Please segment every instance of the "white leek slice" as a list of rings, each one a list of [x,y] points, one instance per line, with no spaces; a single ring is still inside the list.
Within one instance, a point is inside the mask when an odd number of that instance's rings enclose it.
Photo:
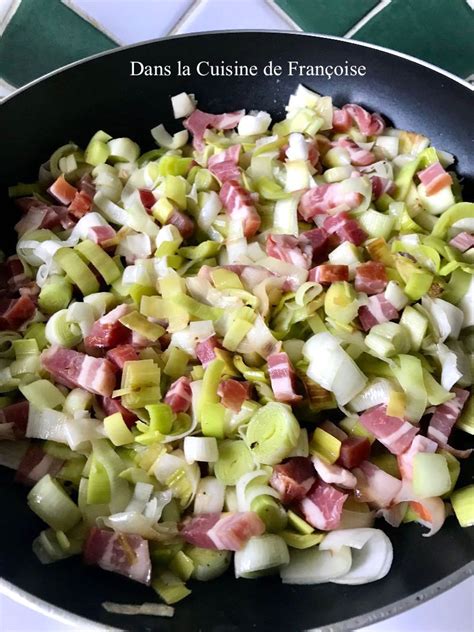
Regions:
[[[194,94],[189,94],[182,92],[178,94],[171,97],[171,101],[173,110],[174,118],[176,119],[188,117],[196,108],[197,102]]]
[[[188,130],[183,130],[176,132],[172,137],[163,125],[160,124],[152,129],[151,133],[157,144],[168,149],[178,149],[182,147],[187,143],[189,137]]]
[[[280,536],[273,534],[264,534],[266,535],[251,537],[243,549],[235,553],[234,561],[235,567],[235,575],[237,578],[241,577],[248,578],[252,577],[254,573],[260,573],[281,567],[287,565],[290,560],[288,548],[284,540]]]
[[[219,513],[223,511],[226,491],[226,486],[220,481],[212,476],[201,478],[198,485],[194,502],[194,514],[209,513]]]
[[[302,550],[292,549],[290,556],[290,563],[280,571],[280,576],[284,584],[297,584],[301,585],[310,584],[319,584],[334,580],[345,575],[350,571],[352,563],[352,556],[350,546],[342,546],[336,551],[326,550],[322,550],[318,547]]]
[[[271,123],[271,117],[269,113],[264,111],[260,111],[255,114],[249,114],[245,115],[240,119],[237,130],[239,135],[244,136],[250,136],[260,134],[264,134],[268,129]]]
[[[438,298],[432,299],[425,295],[422,299],[422,305],[427,311],[434,322],[439,333],[440,341],[443,342],[449,337],[458,338],[463,324],[464,316],[463,311],[454,305],[442,299]]]

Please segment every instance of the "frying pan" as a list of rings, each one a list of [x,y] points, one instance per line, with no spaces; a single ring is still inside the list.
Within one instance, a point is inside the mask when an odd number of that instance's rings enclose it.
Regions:
[[[458,172],[464,179],[466,199],[474,199],[473,127],[474,95],[468,84],[429,65],[391,51],[341,39],[291,33],[250,31],[210,33],[164,39],[99,55],[52,74],[15,93],[0,107],[0,133],[3,162],[0,175],[2,222],[0,245],[7,253],[13,251],[15,214],[6,197],[6,186],[35,178],[39,164],[58,146],[72,140],[83,146],[95,131],[102,128],[114,136],[132,136],[144,150],[153,146],[148,130],[162,121],[173,132],[179,125],[173,121],[169,97],[182,91],[196,93],[202,110],[217,112],[258,108],[282,117],[286,101],[299,82],[321,93],[331,95],[338,106],[351,101],[383,113],[394,126],[421,132],[431,138],[434,145],[456,154]],[[396,529],[386,529],[393,543],[395,556],[390,574],[379,582],[361,586],[341,586],[332,584],[299,587],[282,585],[277,577],[254,580],[235,580],[230,573],[210,583],[194,583],[192,595],[177,605],[174,619],[109,615],[100,607],[103,600],[134,604],[155,599],[152,590],[100,569],[84,567],[78,557],[43,567],[31,552],[31,542],[43,527],[25,505],[26,492],[12,482],[12,474],[4,470],[0,474],[1,521],[0,526],[0,571],[3,591],[55,617],[75,623],[84,630],[89,620],[122,629],[137,630],[228,632],[250,630],[282,630],[294,632],[315,627],[333,631],[354,629],[407,609],[466,578],[473,571],[474,529],[461,529],[454,518],[448,518],[442,530],[432,538],[421,538],[422,527],[412,524]],[[264,76],[260,70],[257,77],[198,77],[194,71],[192,76],[130,77],[130,61],[138,60],[145,64],[175,67],[178,59],[194,68],[198,60],[256,65],[261,69],[270,60],[286,69],[289,59],[305,65],[366,65],[366,77],[332,77]],[[472,482],[473,461],[463,464],[461,484]],[[454,437],[455,444],[463,448],[468,442],[465,437]]]

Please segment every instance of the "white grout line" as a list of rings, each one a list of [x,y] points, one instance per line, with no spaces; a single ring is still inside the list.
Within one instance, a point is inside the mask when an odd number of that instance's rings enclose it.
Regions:
[[[84,20],[90,24],[99,31],[105,35],[118,45],[123,47],[124,43],[105,28],[91,16],[83,9],[75,5],[74,0],[61,0],[62,4],[64,4],[67,8],[71,10]]]
[[[292,29],[299,31],[304,30],[273,0],[265,0],[265,3],[269,6],[283,19],[290,25]]]
[[[9,23],[12,19],[20,5],[21,0],[13,0],[3,19],[0,24],[0,37],[2,36],[7,27]]]
[[[174,25],[169,31],[167,35],[174,35],[179,34],[182,28],[195,14],[200,7],[204,4],[204,0],[195,0],[181,16]]]
[[[382,0],[358,22],[343,36],[346,38],[351,38],[356,33],[376,15],[388,6],[391,2],[391,0]]]

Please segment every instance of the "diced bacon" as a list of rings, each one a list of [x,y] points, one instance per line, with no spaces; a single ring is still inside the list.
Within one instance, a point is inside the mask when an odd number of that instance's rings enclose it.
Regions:
[[[88,233],[88,238],[92,241],[100,245],[104,244],[109,241],[116,237],[116,232],[111,226],[107,225],[108,226],[94,226],[89,228]]]
[[[402,482],[375,465],[367,461],[363,461],[359,466],[353,470],[353,474],[357,477],[357,485],[355,494],[357,499],[363,502],[368,502],[380,508],[389,507],[399,493],[402,487]]]
[[[267,359],[271,386],[277,401],[290,403],[298,401],[303,397],[295,392],[296,382],[296,376],[288,355],[284,352],[270,354]]]
[[[129,313],[131,309],[129,305],[122,304],[112,310],[98,320],[94,323],[89,334],[85,339],[85,343],[86,349],[107,349],[129,343],[131,336],[130,330],[119,322],[119,319]]]
[[[373,199],[377,200],[384,194],[392,195],[395,191],[395,183],[390,179],[374,175],[368,177],[371,181],[372,189],[372,195]]]
[[[331,145],[345,149],[349,154],[351,164],[355,166],[366,166],[375,162],[375,157],[372,152],[359,146],[356,142],[349,138],[340,138]]]
[[[138,190],[141,203],[145,208],[148,212],[149,211],[156,201],[155,197],[151,190],[141,188],[141,189]]]
[[[334,131],[341,133],[347,132],[350,128],[352,124],[352,118],[346,110],[342,109],[333,109],[333,115],[332,126]]]
[[[355,289],[359,292],[364,292],[370,295],[382,293],[384,291],[388,281],[385,267],[382,262],[370,261],[357,266],[355,276]]]
[[[385,405],[382,404],[369,409],[362,414],[359,419],[360,423],[372,434],[393,454],[402,454],[411,444],[419,429],[408,422],[400,418],[387,415]]]
[[[194,233],[195,225],[194,221],[188,216],[184,213],[175,209],[168,218],[166,223],[174,225],[179,231],[183,239],[188,239]]]
[[[442,447],[447,446],[449,438],[455,423],[459,417],[464,406],[469,397],[469,391],[459,388],[454,388],[455,398],[448,401],[438,406],[432,416],[429,424],[427,433],[428,437]]]
[[[337,183],[323,184],[309,189],[301,197],[298,208],[298,212],[305,221],[312,219],[317,215],[329,213],[332,210],[339,207],[343,210],[351,210],[356,208],[362,203],[362,194],[355,192],[346,192],[341,183]]]
[[[244,237],[253,237],[261,225],[261,220],[259,215],[254,206],[252,198],[249,192],[245,189],[235,180],[226,180],[223,184],[219,194],[220,199],[228,214],[232,219],[241,221],[243,228]]]
[[[215,513],[201,514],[193,517],[182,525],[180,533],[186,542],[202,548],[236,551],[242,549],[251,537],[261,535],[265,530],[265,525],[255,512],[237,512],[235,513]]]
[[[5,263],[1,264],[2,270],[2,280],[1,287],[5,287],[10,292],[15,294],[22,288],[28,286],[32,283],[31,275],[26,273],[23,263],[17,255],[13,255],[8,258]]]
[[[72,203],[74,199],[77,192],[77,189],[66,181],[63,175],[61,174],[48,190],[48,193],[57,199],[61,203],[65,205]]]
[[[364,331],[368,331],[375,325],[394,320],[398,318],[398,312],[394,306],[388,301],[383,293],[369,296],[367,304],[360,307],[358,312],[358,316]]]
[[[205,131],[209,126],[219,130],[224,130],[231,129],[237,126],[245,111],[242,110],[230,113],[218,114],[212,114],[196,109],[188,118],[183,121],[183,124],[193,136],[193,145],[197,150],[201,151],[205,145],[203,140]]]
[[[114,365],[106,359],[92,357],[83,353],[57,346],[53,346],[41,353],[41,362],[43,367],[53,378],[57,382],[71,388],[80,387],[88,391],[99,395],[110,396],[115,386],[116,378]]]
[[[15,481],[29,486],[33,486],[37,482],[44,476],[49,474],[53,477],[60,471],[64,463],[64,461],[50,455],[45,452],[40,444],[32,444],[25,454],[18,467],[15,477]]]
[[[356,477],[346,469],[336,464],[331,464],[324,460],[316,456],[312,456],[312,461],[315,469],[320,478],[326,483],[330,484],[334,484],[345,489],[352,489],[356,487],[357,481]]]
[[[96,188],[93,182],[92,177],[90,173],[87,173],[81,177],[78,183],[78,187],[81,192],[86,194],[90,199],[93,199],[96,192]]]
[[[192,394],[189,377],[182,376],[179,379],[172,383],[163,401],[170,406],[174,413],[187,412],[191,405],[192,398]]]
[[[364,437],[348,437],[342,441],[338,464],[350,470],[359,465],[360,463],[368,458],[371,450],[371,445],[369,440]]]
[[[348,241],[358,246],[364,242],[367,238],[367,234],[365,232],[354,219],[350,218],[347,212],[343,211],[325,219],[323,227],[329,235],[335,234],[339,238],[341,242]]]
[[[109,350],[106,355],[107,359],[114,363],[121,371],[126,361],[135,361],[139,360],[139,356],[134,346],[130,344],[126,344],[124,345],[120,345],[114,348]]]
[[[385,130],[385,124],[380,114],[376,113],[371,114],[359,105],[353,104],[347,104],[343,106],[343,110],[347,113],[358,127],[361,133],[368,136],[379,135]]]
[[[14,299],[4,298],[0,298],[0,330],[17,330],[27,321],[34,316],[36,310],[36,306],[29,296],[22,296],[19,298],[12,298]]]
[[[447,173],[439,162],[435,162],[417,174],[421,182],[425,186],[426,195],[430,196],[437,193],[444,188],[452,185],[453,182],[451,176]]]
[[[317,142],[315,141],[309,142],[308,140],[308,160],[313,167],[317,167],[316,166],[319,161],[320,157],[320,153]]]
[[[103,397],[101,401],[102,407],[106,416],[109,416],[119,412],[122,416],[127,427],[131,428],[135,424],[138,419],[135,413],[124,407],[121,403],[121,398]]]
[[[301,233],[299,237],[299,243],[305,247],[308,243],[312,250],[312,263],[317,264],[321,263],[327,259],[330,245],[329,244],[327,232],[322,228],[315,228]]]
[[[417,453],[423,452],[434,453],[438,447],[437,443],[426,437],[417,434],[414,438],[409,448],[403,453],[398,455],[397,458],[399,470],[404,480],[411,480],[413,476],[413,460]]]
[[[30,231],[43,228],[48,229],[59,227],[61,224],[58,214],[51,208],[44,204],[43,204],[38,207],[33,207],[25,213],[21,219],[15,225],[15,230],[20,236]]]
[[[228,180],[234,180],[238,181],[240,177],[240,171],[238,165],[241,149],[241,145],[232,145],[231,147],[210,157],[208,161],[208,170],[222,183]]]
[[[29,405],[28,401],[22,401],[20,402],[14,403],[0,409],[0,439],[5,440],[14,440],[23,438],[25,435],[28,421]]]
[[[221,403],[226,407],[236,412],[240,411],[243,403],[250,398],[250,395],[252,386],[249,382],[234,380],[236,379],[226,379],[221,382],[218,389],[218,394],[221,398]]]
[[[201,363],[203,367],[206,367],[210,362],[216,358],[215,349],[220,347],[219,343],[216,336],[212,335],[203,341],[199,342],[196,346],[196,355],[198,359]]]
[[[91,210],[92,206],[92,200],[85,192],[78,191],[70,204],[68,208],[70,214],[74,217],[78,219],[82,217]]]
[[[343,493],[331,485],[321,480],[317,480],[313,485],[304,499],[300,502],[298,506],[307,522],[317,529],[327,531],[338,528],[341,520],[341,516],[344,503],[349,496]]]
[[[336,282],[349,280],[349,268],[347,265],[327,264],[321,264],[310,270],[309,273],[308,280],[324,284],[330,284]]]
[[[291,457],[281,464],[274,466],[272,475],[269,482],[274,489],[279,492],[282,503],[286,505],[303,499],[306,495],[316,480],[316,475],[314,467],[310,459],[305,457]]]
[[[303,243],[292,235],[268,234],[266,244],[266,251],[267,255],[306,269],[310,267],[312,259],[312,248],[308,242],[305,253],[302,249]]]
[[[151,564],[148,541],[137,535],[125,534],[92,527],[90,531],[84,547],[84,560],[86,564],[97,565],[103,569],[123,575],[138,582],[148,585],[151,580]]]
[[[474,247],[474,235],[467,232],[461,232],[449,241],[450,245],[456,248],[462,252],[465,252],[470,249]]]

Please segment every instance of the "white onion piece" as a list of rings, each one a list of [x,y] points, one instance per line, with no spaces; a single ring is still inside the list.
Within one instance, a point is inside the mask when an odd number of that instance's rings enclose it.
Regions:
[[[389,281],[385,290],[384,295],[387,300],[399,311],[401,310],[408,304],[409,300],[408,298],[399,285],[396,281]]]
[[[236,552],[234,558],[235,574],[236,578],[245,577],[252,573],[265,571],[279,568],[288,564],[290,560],[288,548],[284,540],[280,536],[273,534],[267,534],[260,536],[255,536],[249,539],[244,548]]]
[[[143,233],[137,233],[135,234],[126,235],[119,243],[116,250],[116,254],[125,257],[128,262],[132,262],[138,259],[144,259],[150,256],[152,252],[151,241],[149,236]]]
[[[153,485],[146,483],[140,482],[136,482],[134,491],[133,495],[129,503],[125,509],[126,512],[133,512],[142,513],[153,492]]]
[[[198,225],[204,230],[208,230],[215,220],[217,216],[222,209],[222,204],[218,195],[215,191],[210,191],[205,193],[205,200],[199,212],[198,219]]]
[[[98,191],[94,197],[94,203],[100,210],[107,220],[115,224],[122,225],[126,225],[129,217],[127,211],[120,207],[107,197],[105,195],[102,191]]]
[[[442,367],[441,378],[441,384],[445,389],[449,391],[463,376],[458,367],[458,359],[455,353],[447,346],[443,343],[438,343],[436,346],[438,357]]]
[[[122,604],[111,602],[103,602],[102,607],[109,613],[125,615],[144,615],[149,616],[170,617],[174,617],[174,607],[162,604],[145,602],[145,603],[139,605],[131,604]]]
[[[72,450],[77,450],[87,446],[90,441],[104,438],[105,434],[102,422],[97,420],[80,415],[76,418],[68,418],[64,426],[66,442]]]
[[[248,332],[246,336],[237,348],[238,352],[243,354],[251,352],[256,352],[264,358],[266,358],[271,354],[279,347],[279,343],[273,335],[263,319],[260,315],[257,315],[253,326]]]
[[[443,342],[449,337],[458,338],[463,324],[464,315],[462,310],[448,302],[438,298],[432,299],[425,295],[422,299],[422,305],[430,315],[431,319],[435,324],[438,331],[441,342]]]
[[[359,412],[380,404],[387,404],[391,393],[394,389],[393,384],[387,378],[375,378],[355,397],[349,402],[349,407],[356,412]]]
[[[457,306],[463,311],[464,317],[462,328],[474,326],[474,276],[471,276],[469,287],[467,291]]]
[[[226,486],[214,477],[209,476],[201,479],[198,485],[196,495],[194,502],[194,514],[209,513],[219,513],[223,510],[226,493]]]
[[[29,409],[27,427],[25,435],[28,438],[34,438],[55,441],[59,443],[67,443],[65,427],[66,422],[72,419],[63,413],[47,408],[40,410],[30,403]]]
[[[68,322],[77,324],[80,329],[82,336],[85,337],[90,333],[95,320],[95,312],[93,306],[85,302],[77,302],[70,305],[67,310],[66,321]]]
[[[269,495],[278,499],[280,498],[278,492],[272,488],[267,484],[269,479],[269,473],[262,469],[251,472],[249,472],[240,477],[235,487],[238,511],[243,512],[251,510],[252,501],[259,495]]]
[[[255,114],[248,114],[243,116],[239,121],[237,129],[239,135],[244,136],[249,136],[266,133],[271,123],[271,117],[269,113],[264,111],[259,111]]]
[[[341,547],[350,546],[352,550],[352,564],[350,570],[343,576],[333,579],[333,583],[355,585],[369,583],[381,579],[389,572],[393,559],[393,548],[390,540],[384,532],[378,529],[366,528],[364,529],[347,529],[330,532],[320,544],[320,549],[338,551]]]
[[[294,457],[298,456],[303,457],[309,457],[309,445],[308,432],[306,428],[301,428],[297,443],[295,447],[292,451],[287,457]]]
[[[163,125],[160,124],[150,130],[153,137],[157,144],[168,149],[178,149],[184,146],[188,142],[189,135],[187,130],[182,130],[171,136]]]
[[[289,145],[286,154],[288,160],[307,160],[308,158],[309,148],[310,144],[304,138],[303,134],[299,133],[291,133],[288,137]]]
[[[185,436],[183,448],[185,457],[188,464],[196,462],[205,462],[212,463],[217,461],[219,457],[218,446],[217,441],[215,437],[205,437]]]
[[[174,118],[177,119],[187,117],[196,109],[197,102],[194,94],[187,94],[186,92],[182,92],[178,94],[171,97],[171,102],[173,110]]]
[[[304,550],[291,549],[290,563],[280,571],[280,576],[284,584],[297,584],[301,585],[310,584],[319,584],[334,580],[348,573],[351,567],[352,561],[351,547],[343,546],[336,552],[328,550],[321,550],[319,546]]]

